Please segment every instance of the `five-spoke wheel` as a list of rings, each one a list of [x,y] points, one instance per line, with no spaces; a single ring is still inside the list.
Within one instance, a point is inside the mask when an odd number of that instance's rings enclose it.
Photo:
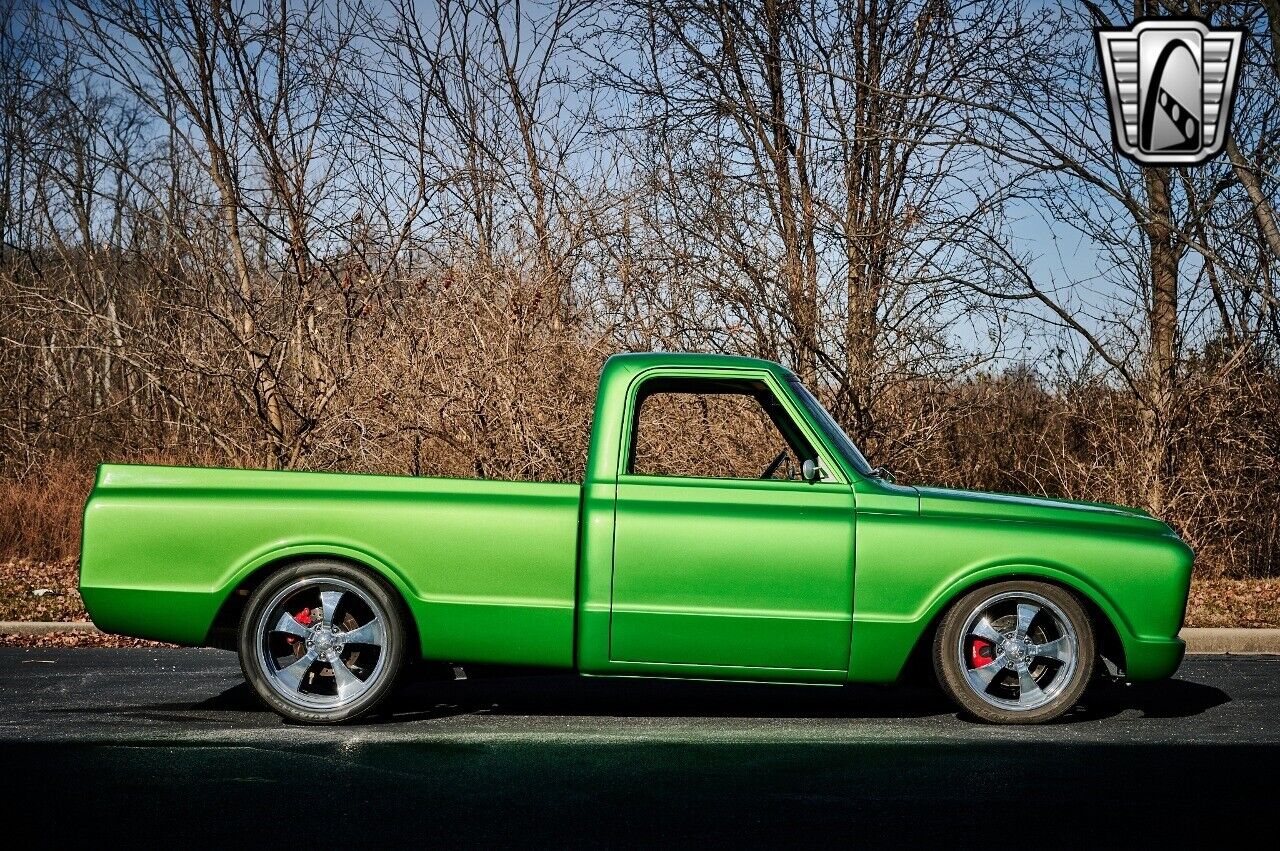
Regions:
[[[273,574],[252,596],[242,619],[240,634],[241,663],[247,678],[267,703],[292,720],[314,723],[331,723],[348,720],[372,710],[389,690],[401,664],[404,640],[399,605],[382,583],[342,562],[310,561]]]
[[[1032,581],[1014,581],[983,587],[965,596],[950,609],[940,625],[935,639],[934,656],[935,668],[943,688],[968,712],[985,720],[1003,723],[1035,723],[1052,719],[1071,709],[1079,700],[1093,673],[1094,643],[1090,620],[1072,594],[1056,586]]]

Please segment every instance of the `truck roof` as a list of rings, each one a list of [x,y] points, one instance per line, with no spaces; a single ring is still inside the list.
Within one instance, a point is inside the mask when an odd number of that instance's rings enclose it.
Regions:
[[[713,368],[750,367],[768,370],[780,379],[785,380],[793,375],[791,370],[776,362],[750,357],[720,354],[672,352],[638,352],[616,354],[610,357],[605,366],[606,370],[618,368],[633,372],[656,366],[685,366],[699,368]]]

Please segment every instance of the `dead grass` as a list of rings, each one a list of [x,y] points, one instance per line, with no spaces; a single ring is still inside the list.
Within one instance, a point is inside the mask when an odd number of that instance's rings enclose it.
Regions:
[[[137,647],[141,648],[156,647],[175,647],[173,645],[121,636],[98,633],[74,633],[40,636],[0,634],[0,647],[58,648],[79,647]]]
[[[55,562],[77,558],[79,550],[83,508],[93,484],[95,472],[93,465],[54,460],[24,474],[13,477],[0,477],[0,556],[1,560],[40,558]]]
[[[1250,580],[1216,579],[1193,580],[1186,623],[1190,627],[1232,627],[1269,628],[1280,627],[1280,578]]]
[[[74,558],[48,562],[20,559],[5,562],[0,568],[0,621],[66,621],[89,620],[78,590],[78,568]]]

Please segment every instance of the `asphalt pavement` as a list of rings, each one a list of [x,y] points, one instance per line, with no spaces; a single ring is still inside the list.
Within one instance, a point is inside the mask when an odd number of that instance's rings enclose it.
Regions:
[[[432,670],[416,672],[381,716],[367,723],[330,729],[291,726],[259,706],[230,652],[212,650],[0,649],[0,826],[33,829],[41,847],[77,841],[216,845],[247,842],[348,849],[395,843],[430,847],[559,846],[759,846],[833,844],[950,847],[1081,847],[1082,842],[1165,848],[1243,838],[1272,819],[1280,786],[1280,656],[1190,656],[1174,680],[1154,684],[1100,686],[1077,712],[1052,725],[1020,728],[986,726],[961,717],[933,689],[921,686],[823,688],[502,674],[451,682]]]

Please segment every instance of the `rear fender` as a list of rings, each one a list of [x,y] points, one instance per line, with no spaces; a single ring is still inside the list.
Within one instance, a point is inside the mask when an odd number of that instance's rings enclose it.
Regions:
[[[367,569],[390,584],[404,603],[405,613],[418,628],[410,601],[416,597],[414,590],[402,573],[383,558],[360,548],[329,542],[293,543],[258,553],[223,576],[219,583],[221,600],[218,617],[210,627],[210,643],[219,643],[212,640],[214,632],[218,631],[222,615],[237,590],[252,582],[252,578],[261,572],[268,572],[277,566],[311,558],[330,558],[342,560]]]

